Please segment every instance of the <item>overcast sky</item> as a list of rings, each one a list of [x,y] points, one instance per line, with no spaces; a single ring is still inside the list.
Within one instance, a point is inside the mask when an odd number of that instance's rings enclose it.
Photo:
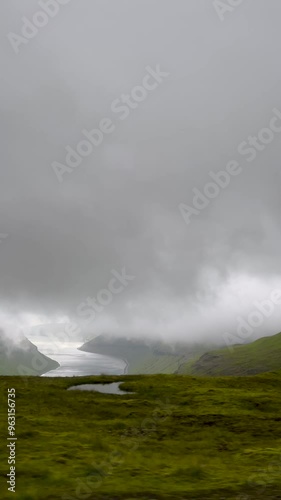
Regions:
[[[10,0],[1,4],[1,150],[0,215],[1,325],[14,331],[42,323],[79,323],[80,332],[94,335],[104,332],[155,337],[191,339],[211,338],[222,342],[224,332],[236,332],[238,315],[246,317],[255,309],[254,301],[266,299],[273,290],[281,288],[280,227],[281,79],[280,53],[281,35],[280,25],[281,0],[246,0],[224,11],[216,9],[211,0],[73,0],[52,11],[53,18],[39,16],[38,0]],[[99,144],[73,168],[66,163],[67,145],[76,151],[78,143],[86,138],[82,131],[96,129],[107,118],[107,130]],[[252,335],[258,336],[281,331],[280,304]],[[231,170],[228,187],[206,187],[212,180],[209,173]],[[201,211],[193,205],[194,188],[214,195]],[[112,279],[124,269],[129,277],[126,284],[115,281],[112,293]],[[98,306],[94,319],[87,304],[87,298],[95,299]],[[33,19],[46,25],[34,29],[22,18]],[[182,206],[193,208],[194,212],[183,217]],[[130,101],[120,110],[120,103],[129,93]]]

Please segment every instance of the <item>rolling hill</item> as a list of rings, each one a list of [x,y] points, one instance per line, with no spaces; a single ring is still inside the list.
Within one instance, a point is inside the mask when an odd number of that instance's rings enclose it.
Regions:
[[[184,374],[211,376],[217,376],[232,375],[236,376],[245,375],[253,375],[265,372],[281,370],[281,332],[276,335],[259,339],[249,344],[237,345],[217,350],[207,352],[196,360],[188,363],[183,363],[180,367],[177,373]]]

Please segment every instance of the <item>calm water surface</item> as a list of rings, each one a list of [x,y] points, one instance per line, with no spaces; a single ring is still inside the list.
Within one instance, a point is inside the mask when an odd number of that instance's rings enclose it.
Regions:
[[[116,383],[102,384],[84,384],[70,387],[66,390],[75,390],[88,391],[92,391],[104,393],[109,394],[117,394],[121,395],[126,394],[134,394],[130,392],[123,391],[119,388],[120,384],[120,382]]]
[[[41,352],[48,356],[59,363],[60,367],[45,374],[42,376],[49,377],[65,377],[106,374],[117,375],[125,373],[126,364],[123,360],[102,355],[80,351],[76,348],[80,346],[78,345],[63,347],[56,350],[47,346],[40,347]]]

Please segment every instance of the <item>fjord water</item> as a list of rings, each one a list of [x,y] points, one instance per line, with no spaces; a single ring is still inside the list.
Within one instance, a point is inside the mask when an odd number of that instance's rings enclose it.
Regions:
[[[92,375],[109,374],[116,375],[123,374],[126,368],[126,364],[123,360],[93,353],[89,353],[78,350],[79,344],[67,344],[67,346],[57,347],[45,345],[40,345],[40,351],[51,358],[58,362],[61,366],[56,369],[48,372],[42,376],[49,377],[66,377]]]

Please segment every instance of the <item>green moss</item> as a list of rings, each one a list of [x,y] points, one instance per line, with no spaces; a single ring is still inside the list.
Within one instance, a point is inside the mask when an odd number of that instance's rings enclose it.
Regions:
[[[6,500],[12,495],[6,489],[7,459],[6,442],[7,430],[7,387],[16,387],[17,431],[17,499],[46,500],[82,498],[91,500],[134,499],[142,500],[227,499],[237,499],[239,495],[245,495],[245,499],[264,498],[279,499],[281,488],[281,375],[277,373],[248,377],[211,378],[167,375],[61,378],[56,379],[32,377],[23,380],[19,377],[0,377],[0,424],[1,440],[0,455],[1,499]],[[123,380],[122,389],[136,394],[116,395],[66,390],[71,384]]]

